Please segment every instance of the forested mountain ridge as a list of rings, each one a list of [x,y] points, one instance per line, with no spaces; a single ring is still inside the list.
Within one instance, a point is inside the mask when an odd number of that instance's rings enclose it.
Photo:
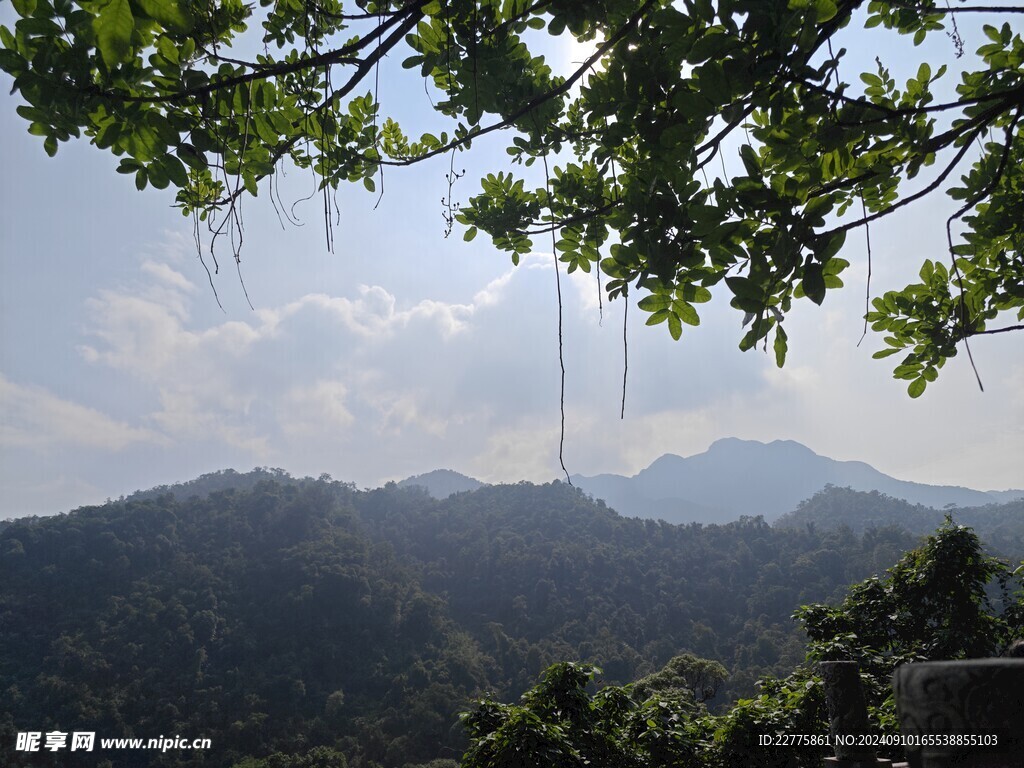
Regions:
[[[432,497],[439,499],[443,499],[455,493],[477,490],[486,484],[475,479],[449,469],[439,469],[423,474],[410,477],[396,483],[400,487],[408,487],[417,486],[425,488]]]
[[[399,768],[440,757],[457,757],[464,743],[454,715],[478,694],[517,697],[553,661],[596,662],[608,683],[626,683],[657,670],[676,654],[687,651],[720,661],[732,672],[717,704],[750,692],[760,674],[788,672],[803,655],[803,640],[789,616],[799,604],[839,597],[849,583],[892,565],[917,539],[896,528],[818,530],[773,528],[756,516],[721,526],[686,525],[625,518],[566,484],[494,486],[436,501],[422,488],[385,487],[368,492],[325,478],[299,480],[266,469],[255,474],[218,473],[190,484],[49,518],[13,521],[0,532],[0,692],[0,745],[9,749],[15,730],[86,729],[108,736],[178,734],[214,739],[213,752],[154,756],[133,752],[129,765],[231,765],[245,757],[328,747],[346,756],[349,766]],[[198,491],[237,478],[240,489]],[[19,765],[18,755],[3,755],[4,765]]]
[[[876,491],[866,492],[833,486],[827,486],[812,497],[801,502],[796,509],[780,517],[773,525],[791,528],[811,526],[826,529],[834,529],[845,525],[858,535],[868,529],[897,525],[914,534],[923,535],[935,530],[942,522],[946,514],[951,514],[957,523],[972,527],[987,544],[991,551],[1017,559],[1024,556],[1024,499],[1003,503],[993,503],[975,507],[962,507],[939,510],[919,504],[913,504]]]
[[[369,492],[361,506],[368,533],[394,547],[398,560],[418,569],[424,589],[445,595],[453,617],[475,637],[506,673],[502,687],[518,690],[551,662],[567,659],[597,660],[609,680],[626,681],[653,671],[683,649],[723,661],[734,672],[724,694],[751,693],[756,675],[791,664],[803,652],[789,614],[800,603],[836,596],[852,580],[890,565],[915,539],[898,530],[875,532],[859,540],[847,532],[777,532],[756,516],[722,526],[677,526],[659,521],[628,519],[561,482],[539,487],[525,483],[513,486],[492,486],[431,506],[387,488]]]
[[[294,478],[284,470],[279,468],[257,467],[247,472],[239,472],[232,468],[206,473],[194,479],[177,483],[157,486],[146,490],[138,490],[127,496],[127,500],[155,499],[167,493],[181,502],[194,496],[203,497],[218,491],[245,491],[250,490],[259,483],[269,480],[284,484],[295,484],[300,482],[299,478]],[[322,479],[330,479],[325,475]]]
[[[485,675],[463,663],[471,654],[455,655],[461,644],[473,645],[444,614],[442,601],[424,593],[383,546],[375,546],[361,534],[350,503],[353,490],[341,484],[312,481],[280,483],[263,479],[251,491],[221,491],[180,502],[169,493],[154,499],[118,502],[6,528],[0,540],[0,622],[5,628],[0,677],[5,696],[0,722],[5,748],[13,746],[12,730],[86,729],[105,736],[179,734],[214,739],[215,757],[183,751],[172,764],[231,765],[238,757],[275,750],[297,751],[312,743],[334,744],[354,757],[398,765],[424,747],[408,743],[411,732],[435,750],[454,745],[449,714],[486,685]],[[121,757],[125,764],[170,764],[144,752]],[[54,765],[74,757],[62,752]]]

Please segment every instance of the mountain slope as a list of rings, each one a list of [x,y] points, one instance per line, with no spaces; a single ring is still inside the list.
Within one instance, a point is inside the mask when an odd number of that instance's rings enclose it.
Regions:
[[[423,487],[434,499],[444,499],[453,494],[470,491],[474,491],[484,486],[485,484],[473,478],[449,469],[439,469],[427,473],[410,477],[397,483],[398,487]]]
[[[886,475],[863,462],[834,460],[817,454],[796,441],[775,441],[769,444],[727,437],[716,442],[704,453],[685,458],[667,453],[633,477],[606,474],[593,477],[573,476],[573,483],[597,498],[601,498],[623,515],[660,519],[672,522],[724,522],[737,519],[742,515],[762,515],[771,522],[829,484],[863,491],[875,491],[916,504],[937,508],[952,504],[958,506],[982,506],[1024,493],[1012,491],[991,494],[956,486],[936,486],[899,480]]]
[[[972,527],[993,553],[1017,560],[1024,551],[1024,499],[1002,504],[991,504],[975,507],[960,507],[948,510],[935,509],[918,504],[912,504],[876,491],[866,492],[832,486],[828,486],[812,497],[801,502],[796,509],[783,515],[775,521],[775,528],[808,529],[827,530],[846,526],[859,536],[869,530],[895,525],[915,535],[925,535],[939,527],[948,511],[956,523]]]
[[[776,530],[757,517],[723,526],[681,526],[624,518],[567,484],[490,486],[437,501],[420,489],[392,485],[369,491],[325,479],[266,478],[260,471],[243,475],[225,472],[146,495],[56,516],[11,522],[0,535],[0,765],[24,765],[14,748],[16,732],[80,728],[110,737],[174,735],[211,737],[214,750],[131,754],[131,768],[234,768],[241,759],[326,747],[344,754],[349,768],[413,768],[435,758],[456,756],[463,743],[455,713],[488,690],[503,698],[518,696],[552,662],[574,659],[599,665],[607,682],[625,683],[651,673],[684,649],[725,663],[732,673],[720,697],[751,696],[758,676],[786,672],[803,657],[803,641],[790,617],[796,605],[837,596],[851,582],[890,566],[914,539],[895,529],[861,540],[846,531]],[[95,756],[60,756],[46,765],[95,766]],[[245,490],[211,490],[233,476]]]

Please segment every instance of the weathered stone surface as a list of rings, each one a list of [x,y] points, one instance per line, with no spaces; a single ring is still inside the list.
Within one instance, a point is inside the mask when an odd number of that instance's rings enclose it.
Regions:
[[[844,745],[835,740],[837,736],[854,736],[868,734],[870,730],[865,699],[859,675],[859,665],[853,661],[828,661],[819,664],[824,686],[831,733],[835,744],[835,755],[838,760],[871,763],[875,760],[876,751],[868,746]]]
[[[993,658],[989,659],[911,663],[898,667],[893,676],[893,686],[902,735],[910,737],[936,737],[945,743],[906,746],[906,753],[910,768],[1020,768],[1024,765],[1024,659]],[[956,736],[995,738],[996,745],[957,745]]]

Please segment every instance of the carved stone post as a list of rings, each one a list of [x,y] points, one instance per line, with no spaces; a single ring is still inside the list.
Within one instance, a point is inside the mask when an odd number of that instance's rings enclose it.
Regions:
[[[819,664],[823,680],[831,734],[835,757],[825,759],[825,765],[830,768],[878,768],[891,765],[891,761],[877,758],[874,748],[858,741],[857,737],[870,733],[866,703],[859,675],[859,665],[853,661],[830,661]]]
[[[1018,768],[1024,765],[1024,658],[992,658],[955,661],[943,661],[908,663],[897,668],[892,678],[901,733],[910,741],[905,749],[910,768]]]

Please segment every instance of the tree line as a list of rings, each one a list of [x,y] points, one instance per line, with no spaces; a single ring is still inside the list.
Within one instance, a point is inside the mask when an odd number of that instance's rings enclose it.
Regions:
[[[634,715],[662,723],[645,702],[655,692],[673,704],[661,714],[684,730],[702,718],[743,718],[791,716],[771,709],[813,648],[838,648],[861,631],[855,607],[865,601],[890,599],[884,589],[848,590],[848,585],[894,566],[920,539],[895,526],[854,533],[851,529],[773,528],[754,515],[723,526],[679,525],[625,518],[565,484],[491,486],[437,501],[418,488],[387,487],[366,492],[328,478],[298,480],[264,471],[254,476],[207,476],[200,481],[48,518],[13,521],[0,531],[0,617],[6,632],[0,651],[0,733],[5,765],[27,764],[12,748],[17,730],[86,729],[108,736],[187,735],[214,739],[209,753],[132,754],[132,761],[158,766],[275,766],[345,764],[358,768],[405,768],[479,753],[474,744],[515,713],[500,708],[543,679],[591,698],[599,688]],[[492,719],[457,719],[480,699],[492,702]],[[839,609],[802,609],[800,625],[790,618],[800,605],[853,600]],[[52,764],[74,764],[75,754],[49,755]],[[674,735],[651,734],[668,750]],[[631,704],[613,691],[628,687]],[[222,487],[237,478],[239,489]]]

